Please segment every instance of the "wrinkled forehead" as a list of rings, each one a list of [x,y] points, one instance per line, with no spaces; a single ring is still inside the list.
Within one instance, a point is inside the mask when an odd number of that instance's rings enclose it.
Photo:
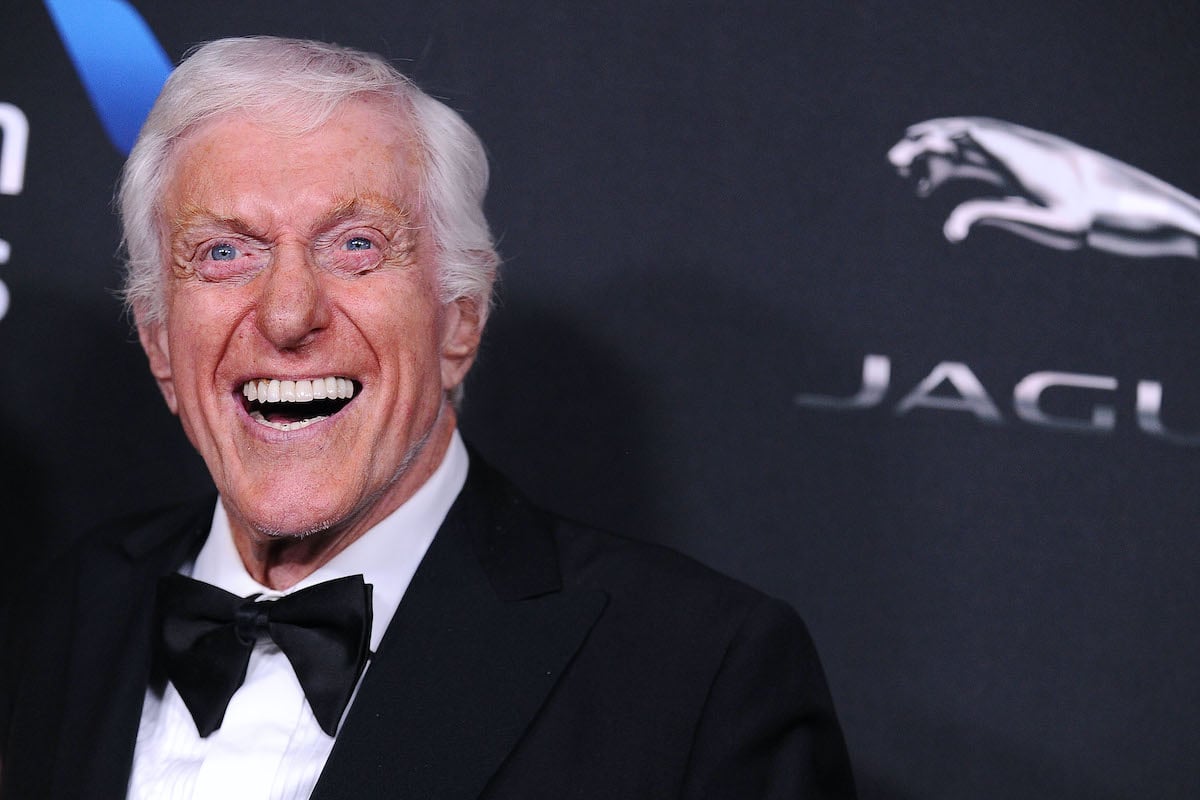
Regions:
[[[164,194],[160,209],[180,204],[211,172],[244,177],[242,188],[253,188],[255,180],[268,182],[285,171],[301,176],[312,174],[314,181],[333,170],[359,176],[363,193],[387,196],[395,204],[418,212],[421,198],[425,163],[424,149],[408,114],[389,99],[368,97],[345,100],[318,116],[282,103],[219,113],[193,126],[176,139],[166,163]]]

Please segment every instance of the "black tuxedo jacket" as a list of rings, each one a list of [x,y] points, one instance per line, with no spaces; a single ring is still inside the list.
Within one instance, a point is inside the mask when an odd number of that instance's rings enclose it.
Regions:
[[[840,798],[854,795],[849,763],[816,652],[799,618],[788,607],[665,549],[631,542],[555,518],[530,506],[506,482],[474,457],[468,482],[431,545],[379,647],[312,797],[317,800],[391,798],[407,800],[709,798]],[[210,525],[213,500],[99,535],[36,596],[10,614],[3,643],[0,706],[0,797],[11,800],[124,798],[145,690],[153,671],[153,600],[157,578],[174,571],[197,551]]]

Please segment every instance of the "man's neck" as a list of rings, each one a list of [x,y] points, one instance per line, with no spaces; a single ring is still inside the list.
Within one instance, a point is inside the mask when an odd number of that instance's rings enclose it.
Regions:
[[[274,590],[283,591],[293,586],[328,562],[412,497],[426,482],[442,462],[456,429],[456,416],[448,407],[440,416],[429,437],[408,466],[385,491],[356,513],[322,531],[303,536],[281,536],[255,530],[231,513],[229,517],[233,540],[247,572],[255,581]]]

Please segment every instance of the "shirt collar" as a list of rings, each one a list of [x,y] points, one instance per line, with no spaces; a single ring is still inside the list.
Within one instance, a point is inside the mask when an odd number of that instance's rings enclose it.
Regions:
[[[191,576],[242,597],[260,593],[267,598],[279,597],[312,585],[344,576],[363,574],[365,582],[372,584],[373,613],[371,649],[376,650],[419,564],[466,480],[470,457],[456,429],[442,462],[428,480],[407,501],[324,565],[286,591],[281,592],[267,588],[253,579],[246,570],[234,545],[230,525],[222,503],[218,500],[209,535],[192,565]]]

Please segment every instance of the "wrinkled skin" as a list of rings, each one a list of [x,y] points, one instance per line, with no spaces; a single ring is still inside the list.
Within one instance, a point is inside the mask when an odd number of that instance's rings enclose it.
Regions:
[[[440,463],[456,423],[446,393],[462,381],[473,360],[482,330],[478,306],[468,298],[444,303],[439,298],[434,247],[425,230],[417,189],[417,152],[403,124],[366,101],[350,101],[321,127],[303,136],[283,136],[240,115],[222,116],[201,126],[178,147],[162,210],[167,258],[166,322],[139,325],[140,338],[164,397],[209,468],[230,519],[238,549],[251,575],[265,585],[285,589],[317,568],[410,497]],[[251,379],[305,380],[329,376],[353,380],[356,394],[342,410],[299,429],[279,430],[253,418],[241,389]]]

